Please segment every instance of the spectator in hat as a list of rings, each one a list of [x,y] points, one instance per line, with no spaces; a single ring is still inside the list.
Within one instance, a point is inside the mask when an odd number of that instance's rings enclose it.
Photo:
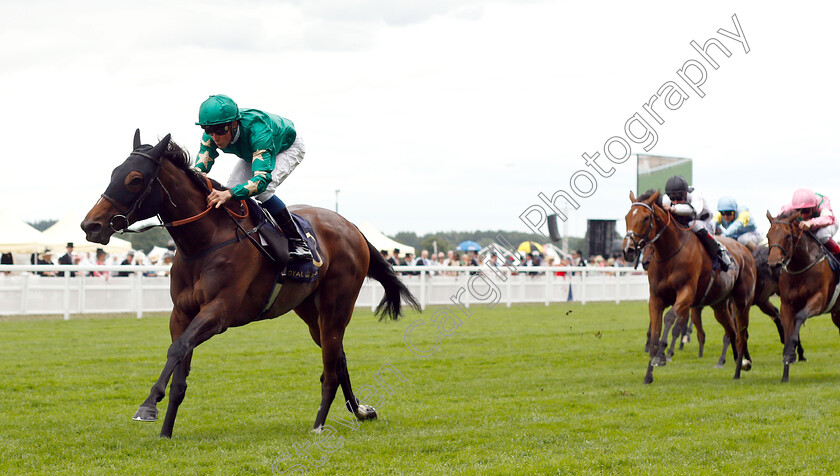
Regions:
[[[398,260],[399,260],[400,249],[396,248],[395,248],[391,257],[389,257],[387,261],[393,266],[397,266],[400,264]]]
[[[121,265],[126,266],[135,265],[134,259],[135,253],[132,249],[127,252],[126,258],[121,262]],[[120,271],[117,276],[120,277],[126,277],[131,275],[132,273],[128,271]]]
[[[170,251],[166,251],[163,256],[161,265],[169,267],[168,269],[162,272],[159,272],[159,276],[170,276],[170,270],[174,260],[174,253]]]
[[[39,257],[36,264],[43,265],[52,265],[52,254],[50,249],[46,249]],[[45,271],[36,273],[41,276],[55,276],[58,274],[53,271]]]
[[[102,266],[106,266],[107,253],[101,248],[96,249],[96,265]],[[107,280],[110,276],[110,272],[106,271],[93,271],[92,275],[96,277],[102,277]]]
[[[74,246],[72,242],[68,242],[66,248],[66,253],[59,258],[58,264],[65,265],[73,265],[74,261],[73,254]],[[74,272],[70,272],[70,276],[73,277],[77,274]],[[64,272],[59,272],[58,276],[64,276]]]

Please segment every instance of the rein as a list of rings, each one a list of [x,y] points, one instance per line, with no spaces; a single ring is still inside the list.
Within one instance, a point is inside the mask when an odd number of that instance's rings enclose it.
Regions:
[[[799,233],[795,241],[795,242],[791,239],[790,253],[788,253],[788,249],[778,244],[770,244],[769,249],[776,247],[780,249],[784,257],[782,261],[782,269],[790,275],[798,275],[806,272],[822,261],[826,259],[826,254],[820,245],[821,256],[817,259],[813,261],[802,269],[793,271],[788,268],[794,252],[798,247],[804,233]],[[791,238],[793,234],[793,224],[789,222],[780,220],[772,220],[770,225],[775,224],[786,226],[791,228],[791,232],[786,237]],[[816,238],[809,231],[809,235],[816,240]]]
[[[649,242],[645,240],[652,230],[653,226],[653,220],[649,222],[648,228],[642,236],[631,230],[627,232],[626,237],[631,239],[634,245],[639,252],[636,261],[637,265],[644,249],[648,246],[656,242],[664,233],[667,228],[671,223],[671,214],[667,213],[668,219],[661,228]],[[657,223],[662,224],[662,220],[658,217],[652,207],[643,202],[635,202],[630,206],[640,206],[650,211],[652,216]],[[676,256],[685,244],[687,240],[683,240],[683,242],[676,252],[664,259],[657,259],[657,262],[664,262]],[[636,241],[637,235],[641,237],[641,241]],[[644,244],[639,246],[640,242]]]

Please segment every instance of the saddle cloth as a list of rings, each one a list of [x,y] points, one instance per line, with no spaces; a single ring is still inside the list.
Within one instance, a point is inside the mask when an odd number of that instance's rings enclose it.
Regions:
[[[280,229],[274,225],[273,220],[269,219],[266,211],[252,199],[248,201],[252,212],[258,214],[262,219],[259,232],[261,245],[266,252],[273,256],[281,266],[285,263],[285,268],[280,270],[281,275],[278,281],[289,280],[303,282],[313,282],[318,276],[318,270],[323,264],[322,254],[312,225],[304,218],[294,213],[291,215],[298,231],[306,242],[313,256],[313,260],[289,260],[287,243],[279,257],[276,251],[276,237],[280,237],[285,241],[285,237]],[[275,246],[271,246],[270,242],[275,242]],[[275,237],[270,237],[273,233]]]

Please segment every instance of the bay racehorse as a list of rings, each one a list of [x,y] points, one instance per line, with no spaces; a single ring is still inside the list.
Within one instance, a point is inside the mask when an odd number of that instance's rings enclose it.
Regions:
[[[734,378],[740,378],[741,369],[749,370],[751,365],[747,344],[747,330],[756,277],[755,263],[748,249],[737,241],[726,238],[719,238],[731,255],[733,263],[728,272],[714,272],[711,260],[699,240],[689,228],[682,228],[664,208],[658,191],[651,190],[637,198],[630,192],[631,207],[625,218],[627,233],[622,246],[625,259],[631,263],[647,246],[654,246],[654,255],[648,271],[650,293],[649,306],[651,336],[649,350],[650,358],[644,382],[653,382],[653,367],[666,365],[665,348],[667,344],[667,335],[660,338],[664,308],[673,305],[677,319],[686,319],[691,307],[711,306],[716,318],[732,341],[736,343],[734,347],[736,366]],[[730,315],[730,301],[734,316],[734,321]]]
[[[220,208],[207,207],[206,199],[211,187],[222,188],[219,184],[192,170],[190,156],[166,136],[155,146],[141,144],[138,129],[134,138],[134,149],[126,160],[113,171],[110,184],[81,224],[89,241],[107,245],[114,231],[124,231],[131,223],[158,215],[178,247],[171,270],[171,296],[174,306],[170,319],[171,343],[163,370],[133,418],[139,421],[156,421],[157,403],[162,400],[171,376],[170,398],[160,436],[171,437],[177,411],[184,398],[194,348],[215,335],[256,320],[277,317],[293,309],[308,326],[311,337],[321,348],[323,365],[321,399],[313,430],[319,432],[340,385],[350,411],[360,420],[377,418],[374,408],[359,403],[352,391],[343,345],[343,338],[366,275],[380,282],[385,289],[385,295],[377,310],[381,317],[399,318],[402,299],[417,310],[418,303],[377,251],[354,225],[332,211],[300,205],[293,210],[310,222],[317,240],[318,278],[310,282],[285,281],[276,294],[275,279],[278,273],[274,263],[260,251],[254,237],[259,220],[244,202],[229,202]]]
[[[800,328],[808,318],[826,313],[831,313],[833,323],[840,329],[840,305],[838,305],[840,290],[837,281],[838,276],[831,268],[829,261],[833,259],[810,231],[804,231],[798,227],[799,212],[774,217],[767,211],[767,217],[771,224],[767,234],[770,251],[768,259],[769,266],[780,267],[779,292],[781,299],[780,317],[785,334],[785,344],[783,354],[783,373],[782,382],[789,381],[789,365],[797,361],[795,349],[800,340]]]

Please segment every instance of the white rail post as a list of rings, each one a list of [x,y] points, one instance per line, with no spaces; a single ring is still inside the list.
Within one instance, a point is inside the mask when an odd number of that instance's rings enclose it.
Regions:
[[[420,277],[420,300],[421,310],[425,310],[426,306],[426,272],[421,270]]]
[[[29,290],[29,285],[31,274],[27,272],[23,274],[22,288],[21,293],[21,315],[27,315],[27,306]]]
[[[63,300],[64,314],[64,320],[70,320],[70,310],[69,306],[70,300],[70,278],[71,272],[67,271],[68,272],[64,272],[63,280],[64,286]]]
[[[580,291],[581,299],[581,304],[584,305],[586,304],[586,282],[587,278],[586,277],[587,273],[586,271],[586,267],[582,267],[583,271],[581,273],[581,287],[580,285],[581,293]]]
[[[132,294],[135,302],[136,312],[136,317],[140,320],[143,316],[143,297],[142,274],[141,272],[133,272],[132,275]]]
[[[504,271],[508,278],[506,282],[507,299],[506,305],[509,309],[512,305],[512,290],[513,274],[507,270]]]
[[[545,271],[545,306],[549,306],[550,302],[552,283],[552,279],[553,273],[550,271]]]

